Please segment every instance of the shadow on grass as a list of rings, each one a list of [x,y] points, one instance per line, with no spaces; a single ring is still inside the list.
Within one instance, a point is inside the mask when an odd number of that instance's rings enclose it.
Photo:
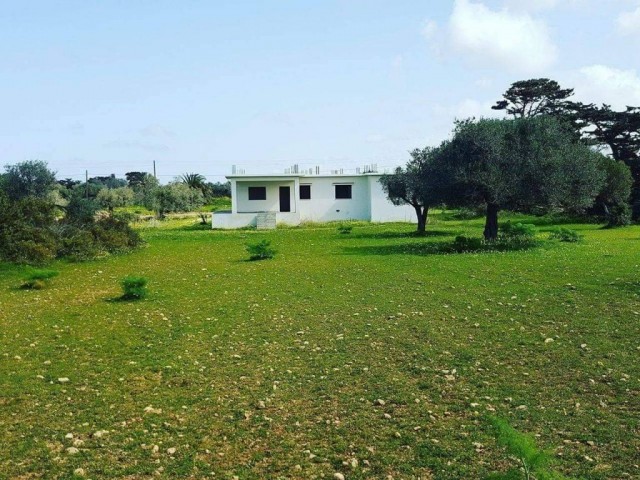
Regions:
[[[407,238],[420,238],[441,237],[448,236],[455,237],[458,233],[449,231],[439,230],[428,230],[423,234],[419,234],[415,231],[406,232],[388,231],[373,233],[353,233],[348,235],[344,235],[344,238],[373,239],[384,239]]]
[[[410,243],[373,246],[366,246],[344,247],[345,254],[362,256],[367,255],[378,255],[382,256],[395,255],[415,255],[420,256],[437,255],[460,254],[499,253],[530,250],[540,245],[539,243],[535,244],[511,245],[497,242],[493,244],[484,244],[481,248],[470,250],[464,250],[457,248],[455,242],[414,242]]]

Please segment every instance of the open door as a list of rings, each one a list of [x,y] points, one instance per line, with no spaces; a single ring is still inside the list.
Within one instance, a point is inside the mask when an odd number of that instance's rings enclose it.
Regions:
[[[280,212],[291,212],[291,207],[290,186],[279,186],[279,194]]]

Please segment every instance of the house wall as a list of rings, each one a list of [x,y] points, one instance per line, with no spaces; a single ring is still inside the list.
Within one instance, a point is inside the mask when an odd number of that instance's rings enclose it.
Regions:
[[[231,201],[235,202],[234,209],[234,213],[247,213],[271,211],[279,212],[280,208],[279,197],[279,186],[290,186],[290,203],[292,212],[297,212],[297,198],[298,194],[295,186],[297,182],[293,179],[285,179],[287,180],[264,181],[260,180],[240,181],[235,181],[235,198]],[[253,187],[266,187],[266,200],[248,200],[248,188]]]
[[[299,207],[300,219],[304,221],[323,222],[345,220],[369,220],[370,215],[369,202],[369,182],[365,176],[300,177],[299,185],[311,184],[311,200],[299,200],[299,190],[295,190]],[[352,199],[335,199],[335,184],[352,184]]]
[[[371,199],[371,222],[391,222],[395,221],[416,223],[417,219],[415,211],[410,205],[405,205],[397,206],[389,201],[379,181],[381,175],[371,175],[367,177],[369,182],[369,188]]]

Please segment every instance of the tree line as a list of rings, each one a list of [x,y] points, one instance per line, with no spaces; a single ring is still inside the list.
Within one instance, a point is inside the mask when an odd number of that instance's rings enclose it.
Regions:
[[[230,187],[225,184],[207,182],[204,176],[197,174],[185,174],[167,185],[160,185],[154,176],[144,172],[128,172],[123,180],[114,175],[89,178],[85,183],[69,179],[57,180],[54,172],[50,170],[45,162],[34,160],[6,166],[4,174],[0,174],[0,260],[21,263],[41,264],[58,257],[82,260],[135,248],[141,243],[140,237],[129,225],[131,215],[115,210],[121,207],[139,205],[154,211],[160,217],[169,212],[191,211],[200,207],[208,201],[230,194]]]
[[[507,210],[530,213],[561,211],[572,213],[588,213],[605,217],[610,226],[624,225],[640,217],[640,108],[632,107],[616,112],[607,105],[600,106],[569,101],[574,90],[561,88],[557,82],[546,78],[515,82],[492,108],[505,111],[511,118],[456,121],[451,137],[437,146],[413,150],[407,165],[380,179],[383,187],[392,203],[413,205],[418,218],[418,232],[424,234],[430,207],[444,204],[455,207],[483,208],[485,212],[485,240],[497,239],[499,210]]]

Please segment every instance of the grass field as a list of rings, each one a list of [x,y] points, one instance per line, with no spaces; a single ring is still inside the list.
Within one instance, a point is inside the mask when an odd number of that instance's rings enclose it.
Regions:
[[[19,290],[24,269],[0,265],[0,478],[308,478],[331,478],[338,471],[348,479],[380,478],[475,479],[512,464],[492,438],[486,416],[502,416],[521,432],[531,433],[557,460],[557,470],[581,479],[640,478],[640,226],[605,231],[594,225],[576,225],[586,239],[577,245],[548,242],[530,252],[430,255],[423,245],[449,241],[458,233],[481,234],[481,221],[459,222],[439,217],[430,225],[428,238],[411,237],[412,226],[355,224],[351,235],[338,235],[335,226],[278,229],[271,232],[219,232],[197,227],[194,219],[169,222],[157,228],[141,228],[148,245],[135,253],[84,263],[55,263],[60,273],[44,291]],[[128,274],[148,277],[150,297],[138,302],[113,301],[120,293],[119,281]],[[248,263],[244,244],[266,238],[279,252],[273,260]]]

